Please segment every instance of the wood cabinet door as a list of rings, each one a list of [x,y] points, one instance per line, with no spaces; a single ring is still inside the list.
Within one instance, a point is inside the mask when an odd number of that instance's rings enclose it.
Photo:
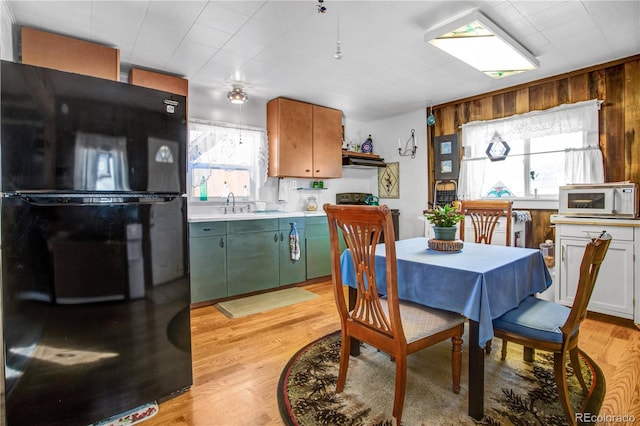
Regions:
[[[313,176],[325,178],[337,178],[342,176],[342,112],[339,110],[313,105]]]
[[[312,162],[313,158],[312,143],[312,116],[312,105],[307,103],[282,98],[278,98],[269,102],[267,106],[267,124],[269,144],[269,176],[312,177]]]
[[[120,77],[120,53],[119,49],[26,27],[22,27],[21,31],[22,55],[22,63],[27,64],[117,81]]]
[[[188,95],[188,80],[183,78],[173,76],[151,71],[135,68],[131,68],[129,75],[129,83],[136,85],[177,94],[187,97]]]

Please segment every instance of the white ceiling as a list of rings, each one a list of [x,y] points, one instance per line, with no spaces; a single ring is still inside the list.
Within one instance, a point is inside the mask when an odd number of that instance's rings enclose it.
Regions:
[[[214,99],[221,100],[236,81],[241,82],[250,96],[250,102],[263,102],[280,95],[340,109],[351,119],[368,122],[422,108],[543,78],[640,53],[640,1],[377,1],[325,0],[326,14],[317,13],[317,0],[267,1],[8,1],[9,10],[18,24],[108,45],[119,48],[123,67],[133,65],[183,76],[190,80],[190,96],[205,92]],[[425,30],[460,13],[476,7],[533,53],[541,63],[537,70],[498,80],[494,80],[423,41]],[[343,58],[335,60],[338,20]]]

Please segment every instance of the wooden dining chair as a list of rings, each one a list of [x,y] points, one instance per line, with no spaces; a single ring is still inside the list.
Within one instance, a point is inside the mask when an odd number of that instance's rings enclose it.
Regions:
[[[331,205],[325,203],[324,208],[328,216],[331,248],[332,274],[335,299],[341,322],[341,351],[336,393],[342,392],[345,385],[351,347],[351,338],[358,339],[390,355],[395,361],[396,370],[393,415],[400,425],[404,402],[407,368],[407,355],[435,344],[449,338],[453,341],[452,364],[453,392],[458,393],[460,389],[462,339],[465,318],[457,313],[432,308],[400,300],[398,295],[397,266],[395,246],[395,236],[389,206]],[[342,278],[339,230],[344,237],[355,272],[356,289],[355,306],[351,311],[347,306]],[[384,241],[386,271],[384,276],[377,276],[375,266],[375,251],[383,233]],[[379,291],[387,296],[381,297]]]
[[[512,201],[506,200],[464,200],[461,204],[460,213],[469,217],[474,229],[474,242],[479,243],[491,244],[495,229],[500,218],[506,216],[506,224],[505,235],[506,239],[505,243],[506,247],[511,245],[511,229]],[[460,224],[460,240],[464,241],[465,223]]]
[[[464,241],[464,238],[466,217],[469,217],[474,229],[474,242],[478,243],[491,244],[495,229],[501,217],[506,216],[505,245],[510,247],[511,243],[511,231],[512,201],[506,200],[463,200],[460,205],[460,210],[461,214],[465,215],[465,219],[460,225],[460,240]],[[492,349],[492,341],[490,340],[486,343],[485,350],[486,354],[490,354]],[[502,351],[506,353],[507,347],[506,342],[503,342]]]
[[[578,355],[579,326],[586,316],[587,308],[601,266],[611,241],[611,236],[603,232],[601,236],[592,240],[587,244],[581,263],[577,289],[572,306],[568,307],[531,296],[520,303],[518,307],[493,320],[494,335],[506,341],[514,342],[529,348],[554,352],[554,373],[560,402],[563,408],[568,422],[572,425],[577,424],[569,397],[565,364],[566,355],[569,354],[571,366],[585,394],[589,391],[581,372]]]

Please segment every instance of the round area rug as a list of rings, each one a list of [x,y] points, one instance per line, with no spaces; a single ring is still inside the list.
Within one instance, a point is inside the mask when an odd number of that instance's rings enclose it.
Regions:
[[[477,422],[467,415],[468,399],[467,354],[463,352],[463,364],[460,394],[451,392],[451,344],[448,340],[408,356],[406,395],[402,421],[402,425],[458,425],[463,424],[508,425],[567,425],[558,399],[553,370],[553,354],[537,351],[535,362],[530,363],[522,361],[523,347],[509,342],[507,360],[500,360],[500,339],[494,339],[492,354],[485,356],[485,418]],[[340,352],[340,332],[335,332],[307,345],[294,355],[283,370],[278,385],[278,402],[281,415],[286,425],[391,425],[395,375],[395,365],[388,355],[366,344],[361,344],[361,354],[357,357],[351,357],[344,392],[335,394]],[[580,359],[583,375],[590,388],[589,395],[585,395],[569,365],[567,369],[570,392],[574,408],[584,406],[584,412],[598,414],[605,391],[604,377],[598,366],[585,354],[581,352]]]

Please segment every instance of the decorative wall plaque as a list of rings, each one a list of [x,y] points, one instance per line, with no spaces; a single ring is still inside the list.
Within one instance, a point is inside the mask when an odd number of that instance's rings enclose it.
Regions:
[[[457,134],[439,136],[434,138],[434,152],[435,180],[451,180],[458,179],[459,163],[459,156],[458,139]]]
[[[387,163],[385,168],[378,168],[378,193],[380,198],[399,198],[399,162],[392,163]]]
[[[505,160],[510,151],[510,148],[506,141],[503,140],[497,131],[495,131],[493,136],[488,146],[487,145],[486,153],[490,160],[491,161],[498,161]]]

